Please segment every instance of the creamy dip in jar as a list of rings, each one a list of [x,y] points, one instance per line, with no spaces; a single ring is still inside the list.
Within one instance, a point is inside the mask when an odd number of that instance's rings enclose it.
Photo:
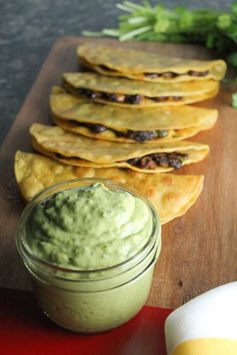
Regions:
[[[159,254],[161,244],[159,219],[152,205],[142,197],[120,184],[101,179],[76,179],[53,186],[41,193],[28,204],[21,217],[17,237],[17,248],[31,276],[32,284],[41,307],[48,316],[58,324],[68,329],[84,333],[93,333],[111,329],[125,322],[134,316],[145,303],[150,289],[152,275],[155,262]]]

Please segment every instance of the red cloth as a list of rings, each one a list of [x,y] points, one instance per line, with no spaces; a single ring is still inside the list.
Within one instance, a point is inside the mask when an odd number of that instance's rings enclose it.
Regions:
[[[70,332],[61,328],[53,323],[45,316],[37,305],[34,296],[31,292],[4,289],[0,289],[0,353],[10,355],[25,355],[29,354],[38,355],[50,355],[54,354],[61,355],[154,355],[166,355],[164,335],[164,322],[166,318],[171,312],[171,310],[145,306],[137,316],[122,326],[110,331],[97,335],[89,335],[85,336]]]

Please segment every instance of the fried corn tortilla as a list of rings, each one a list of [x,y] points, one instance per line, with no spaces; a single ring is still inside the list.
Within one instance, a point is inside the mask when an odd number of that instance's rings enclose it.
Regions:
[[[167,172],[181,167],[185,165],[203,160],[208,153],[209,149],[208,145],[188,141],[166,142],[162,143],[158,142],[154,142],[149,144],[137,143],[133,144],[96,140],[80,135],[68,132],[59,127],[48,126],[39,124],[33,124],[30,129],[30,133],[32,137],[32,144],[36,150],[61,162],[70,165],[99,168],[115,167],[128,168],[137,171],[150,173],[159,172]]]
[[[112,76],[122,76],[133,79],[154,82],[179,82],[197,80],[204,80],[211,79],[220,80],[224,77],[226,70],[226,63],[222,60],[208,60],[210,61],[177,58],[154,53],[130,49],[126,49],[101,45],[97,43],[88,42],[81,45],[77,48],[77,52],[80,62],[85,66],[102,74]]]
[[[213,97],[219,92],[219,81],[212,80],[171,83],[155,83],[131,80],[126,78],[110,77],[91,72],[80,72],[78,73],[67,73],[63,74],[63,86],[65,90],[74,95],[90,99],[98,102],[125,107],[131,107],[138,106],[142,107],[163,106],[177,106],[200,101]]]
[[[144,174],[125,169],[120,169],[114,168],[108,169],[80,168],[62,164],[52,159],[36,154],[26,153],[18,151],[15,156],[15,174],[17,183],[20,189],[21,194],[26,201],[30,201],[34,196],[44,189],[56,183],[70,179],[82,177],[90,177],[111,179],[122,183],[133,188],[146,197],[154,204],[160,216],[162,224],[166,223],[177,217],[184,215],[187,211],[195,202],[202,191],[204,176],[161,174]]]
[[[53,121],[64,129],[90,137],[104,140],[122,142],[149,142],[158,141],[162,142],[178,140],[182,140],[192,136],[203,130],[209,129],[215,124],[218,113],[216,110],[187,106],[160,108],[161,107],[143,109],[134,107],[133,111],[123,107],[117,107],[94,102],[76,97],[65,92],[58,87],[54,87],[50,97],[50,105]]]

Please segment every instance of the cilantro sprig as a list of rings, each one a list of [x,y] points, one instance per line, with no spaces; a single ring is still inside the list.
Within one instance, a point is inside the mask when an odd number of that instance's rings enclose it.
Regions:
[[[115,37],[121,41],[130,40],[157,41],[162,42],[185,43],[195,43],[204,45],[208,48],[215,50],[217,55],[226,59],[228,63],[232,65],[237,75],[237,1],[235,0],[231,5],[228,12],[216,11],[209,9],[197,9],[191,10],[184,7],[177,7],[169,9],[159,3],[153,8],[147,0],[141,5],[127,1],[115,6],[128,14],[119,16],[119,24],[117,29],[103,29],[100,34]],[[233,99],[234,105],[237,106],[236,101],[237,92]],[[95,33],[85,31],[84,35],[90,35]]]
[[[232,97],[232,106],[233,108],[237,108],[237,92],[233,94]]]

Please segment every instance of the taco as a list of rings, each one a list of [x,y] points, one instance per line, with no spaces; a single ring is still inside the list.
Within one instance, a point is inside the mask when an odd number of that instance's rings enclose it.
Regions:
[[[80,62],[85,66],[96,71],[101,74],[112,76],[122,76],[133,79],[154,82],[176,82],[213,79],[220,80],[224,77],[226,70],[226,63],[222,60],[203,60],[183,59],[155,53],[123,48],[106,46],[93,42],[89,42],[81,45],[77,48],[77,52]]]
[[[71,95],[65,92],[59,88],[55,87],[52,91],[50,98],[50,106],[53,119],[58,125],[64,129],[90,137],[103,140],[122,142],[149,142],[158,141],[163,142],[167,141],[182,140],[192,136],[203,130],[209,129],[215,124],[218,114],[217,110],[187,106],[180,106],[175,108],[169,107],[163,108],[159,107],[153,108],[135,108],[132,110],[122,107],[118,107],[94,102]]]
[[[103,168],[113,167],[128,168],[137,171],[149,173],[162,172],[166,172],[178,169],[185,165],[203,160],[208,153],[209,149],[208,145],[188,141],[166,142],[162,143],[158,142],[154,142],[149,144],[137,143],[132,144],[128,143],[122,144],[118,142],[96,140],[80,135],[68,132],[59,127],[48,126],[39,124],[33,124],[30,129],[30,133],[32,137],[32,144],[36,150],[63,163],[76,166]]]
[[[99,169],[68,166],[51,159],[38,154],[25,153],[18,151],[15,156],[15,172],[16,180],[23,198],[27,201],[29,201],[42,190],[59,182],[75,178],[104,178],[114,180],[125,184],[133,188],[150,200],[154,205],[159,213],[162,224],[166,223],[185,214],[190,207],[194,204],[202,191],[204,176],[184,175],[162,174],[144,174],[125,169],[119,169],[115,168],[107,169]]]
[[[67,73],[63,74],[63,86],[66,91],[74,95],[100,102],[125,107],[133,107],[138,106],[142,107],[163,106],[177,106],[200,101],[213,97],[218,93],[219,87],[219,82],[214,80],[173,83],[155,83],[131,80],[126,78],[114,78],[91,72],[80,72],[78,73]]]

